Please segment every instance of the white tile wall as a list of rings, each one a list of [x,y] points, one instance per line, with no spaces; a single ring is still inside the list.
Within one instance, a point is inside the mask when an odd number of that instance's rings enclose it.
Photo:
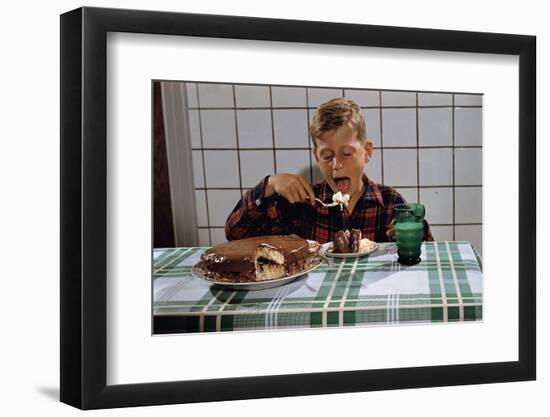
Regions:
[[[462,149],[458,148],[455,151],[455,185],[482,185],[482,148],[466,148]]]
[[[479,94],[472,94],[464,95],[456,94],[455,97],[455,106],[482,106],[482,98],[483,96]]]
[[[482,108],[455,108],[455,146],[482,146]]]
[[[199,110],[189,110],[189,130],[191,138],[191,142],[192,148],[201,148],[201,132],[200,127]]]
[[[402,195],[406,202],[411,203],[418,203],[417,188],[404,188],[398,187],[400,188],[395,187],[396,191]]]
[[[416,93],[412,92],[403,92],[385,91],[381,91],[381,104],[383,107],[396,106],[416,106]]]
[[[418,113],[418,126],[419,146],[452,146],[452,107],[447,108],[419,108]]]
[[[418,93],[418,106],[452,106],[452,94],[438,93]]]
[[[198,96],[197,85],[193,83],[187,83],[185,84],[187,99],[188,107],[198,107]]]
[[[406,186],[417,185],[417,153],[416,149],[385,149],[383,153],[384,162],[383,163],[383,169],[384,181],[386,185],[399,186]]]
[[[323,103],[324,103],[334,98],[339,97],[343,97],[343,89],[323,88],[307,88],[308,100],[308,107],[316,107]]]
[[[227,150],[221,151],[204,151],[205,166],[206,172],[206,187],[210,188],[229,187],[240,188],[238,164],[237,151]]]
[[[420,203],[426,206],[426,219],[432,224],[436,224],[440,223],[445,224],[453,224],[453,190],[450,188],[420,188]]]
[[[209,218],[210,226],[224,226],[228,216],[241,198],[239,190],[209,190],[207,194],[209,211]]]
[[[315,183],[322,179],[314,158],[308,149],[282,150],[278,148],[309,148],[308,120],[313,114],[315,106],[331,98],[344,95],[356,101],[363,109],[367,125],[367,133],[376,147],[373,157],[364,170],[373,181],[395,187],[408,202],[416,202],[420,193],[420,202],[426,205],[427,217],[436,240],[469,240],[481,253],[482,231],[482,137],[482,95],[455,94],[453,110],[453,95],[448,93],[418,93],[418,111],[416,107],[417,93],[369,90],[310,88],[300,87],[199,84],[190,83],[186,86],[189,106],[200,106],[200,110],[189,109],[191,142],[193,149],[193,172],[196,187],[208,187],[208,191],[196,190],[196,202],[199,227],[211,227],[199,229],[199,243],[206,246],[226,240],[223,229],[227,216],[245,191],[254,186],[266,175],[276,172],[290,172],[300,174]],[[206,184],[203,179],[202,148],[226,148],[230,150],[205,150]],[[417,167],[417,119],[419,151]],[[453,139],[454,143],[454,184],[453,179]],[[251,148],[267,148],[264,150],[247,150]],[[206,209],[206,200],[209,207],[209,215]],[[275,142],[275,152],[271,149]],[[480,223],[473,225],[460,223]],[[212,188],[230,188],[221,190]]]
[[[204,187],[204,173],[203,164],[202,151],[198,150],[192,151],[193,167],[193,175],[194,183],[195,187],[200,188]]]
[[[380,95],[379,91],[375,90],[365,90],[345,89],[345,97],[351,99],[356,102],[359,106],[364,107],[380,107]]]
[[[458,223],[482,223],[482,191],[481,187],[455,187],[455,196],[456,206],[455,221]]]
[[[452,164],[452,148],[428,148],[428,149],[419,149],[419,185],[422,186],[445,185],[453,185]]]
[[[439,241],[451,241],[455,240],[453,237],[453,226],[434,226],[430,224],[430,226],[434,240]]]
[[[248,188],[256,186],[260,180],[266,176],[274,173],[274,153],[272,150],[266,151],[244,151],[240,151],[240,159],[242,180],[243,186]]]
[[[307,97],[306,88],[300,87],[271,87],[272,101],[272,107],[307,107]]]
[[[310,166],[309,151],[307,150],[276,150],[276,165],[277,173],[290,173],[302,175],[304,178],[309,179]]]
[[[213,228],[211,229],[212,241],[212,245],[218,244],[219,243],[223,243],[227,241],[224,230],[223,228]]]
[[[382,183],[382,157],[381,152],[378,148],[373,151],[373,155],[366,165],[364,171],[369,179],[377,183]]]
[[[200,229],[198,230],[199,240],[199,246],[208,247],[212,245],[210,245],[209,230],[207,229]]]
[[[270,110],[237,110],[237,129],[240,148],[273,148],[273,142],[271,112]]]
[[[201,121],[203,145],[206,148],[232,148],[236,147],[236,139],[235,114],[234,110],[201,110]]]
[[[246,107],[270,107],[270,98],[269,87],[262,86],[235,85],[235,99],[237,108]]]
[[[199,227],[204,226],[208,226],[208,221],[206,201],[206,192],[203,190],[195,190],[195,201],[197,213],[197,221]]]
[[[412,147],[416,147],[416,139],[417,135],[416,122],[416,109],[412,108],[405,109],[382,109],[382,131],[383,147],[401,147],[405,146]]]
[[[362,109],[365,117],[367,137],[374,143],[374,146],[381,146],[381,139],[380,116],[380,109]]]
[[[276,147],[308,147],[308,134],[307,113],[305,109],[298,109],[296,110],[273,110],[273,124],[275,143]]]
[[[233,92],[233,86],[224,84],[198,84],[199,104],[202,108],[207,107],[226,108],[230,108],[234,107]]]

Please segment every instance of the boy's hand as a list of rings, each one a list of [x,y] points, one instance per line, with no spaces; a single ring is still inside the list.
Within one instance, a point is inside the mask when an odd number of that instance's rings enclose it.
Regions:
[[[313,189],[303,177],[298,175],[286,173],[273,174],[268,179],[264,197],[268,197],[276,193],[280,195],[292,203],[304,202],[308,197],[311,205],[315,205],[315,197]]]

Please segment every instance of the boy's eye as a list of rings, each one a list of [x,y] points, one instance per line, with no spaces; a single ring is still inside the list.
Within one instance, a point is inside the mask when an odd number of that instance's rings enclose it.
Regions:
[[[332,159],[334,157],[330,154],[322,154],[321,157],[323,160],[327,161]]]
[[[343,147],[345,148],[341,149],[341,153],[344,157],[348,157],[353,155],[355,150],[353,148],[349,147]]]

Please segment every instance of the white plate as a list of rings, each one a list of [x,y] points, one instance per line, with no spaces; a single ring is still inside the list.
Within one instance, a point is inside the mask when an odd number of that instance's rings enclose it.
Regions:
[[[194,265],[191,272],[194,277],[204,280],[211,284],[214,284],[237,290],[248,290],[246,291],[261,290],[271,288],[283,285],[291,282],[303,275],[316,269],[323,261],[321,258],[315,257],[310,259],[310,264],[307,269],[299,273],[289,276],[276,279],[253,282],[240,282],[218,281],[206,276],[204,270],[198,267],[197,264]]]
[[[376,242],[372,249],[368,251],[355,253],[332,253],[333,246],[333,242],[328,242],[321,245],[320,252],[321,255],[336,258],[356,258],[366,256],[376,251],[380,248]]]

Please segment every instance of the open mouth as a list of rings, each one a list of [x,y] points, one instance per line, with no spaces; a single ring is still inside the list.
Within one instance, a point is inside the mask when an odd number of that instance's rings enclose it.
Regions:
[[[333,179],[335,183],[337,191],[339,191],[344,194],[345,193],[349,193],[351,186],[351,182],[349,177],[337,177]]]

